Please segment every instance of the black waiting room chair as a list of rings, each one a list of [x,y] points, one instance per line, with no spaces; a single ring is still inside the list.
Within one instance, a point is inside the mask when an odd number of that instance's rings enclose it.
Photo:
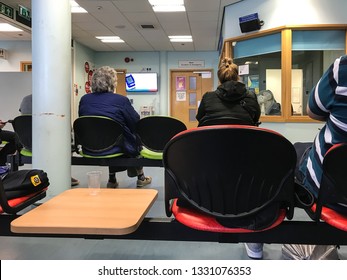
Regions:
[[[142,142],[143,148],[140,154],[143,158],[158,160],[162,160],[164,147],[168,143],[170,139],[178,133],[187,129],[186,125],[178,119],[168,116],[149,116],[141,119],[137,124],[137,132]]]
[[[296,161],[296,153],[292,144],[283,136],[273,131],[252,126],[238,125],[216,125],[186,130],[176,135],[165,147],[163,159],[166,179],[165,188],[165,204],[167,217],[173,215],[177,221],[191,228],[205,231],[229,233],[241,233],[267,230],[280,224],[285,218],[292,219],[294,210],[294,172]]]

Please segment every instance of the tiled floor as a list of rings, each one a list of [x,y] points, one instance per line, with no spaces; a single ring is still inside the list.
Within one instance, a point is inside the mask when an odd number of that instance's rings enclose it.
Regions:
[[[130,260],[167,260],[182,259],[191,260],[195,259],[210,260],[248,260],[243,244],[224,244],[205,242],[184,242],[162,241],[117,240],[110,239],[100,240],[89,240],[78,238],[64,238],[12,237],[0,237],[0,259],[3,260],[42,260],[46,259],[51,260],[62,260],[66,259],[77,260],[115,260],[119,259]],[[147,216],[152,217],[165,217],[163,198],[163,181],[164,183],[163,168],[145,168],[145,174],[153,177],[153,181],[150,187],[159,190],[159,197],[151,209]],[[78,187],[87,187],[87,178],[86,173],[91,170],[102,170],[103,186],[105,188],[108,177],[108,169],[104,167],[72,166],[72,176],[79,179],[81,183]],[[264,259],[269,260],[277,260],[282,259],[281,245],[277,244],[264,244]],[[136,178],[128,178],[125,171],[117,175],[121,188],[135,188],[136,182]],[[347,259],[347,246],[342,246],[339,253],[341,259]]]

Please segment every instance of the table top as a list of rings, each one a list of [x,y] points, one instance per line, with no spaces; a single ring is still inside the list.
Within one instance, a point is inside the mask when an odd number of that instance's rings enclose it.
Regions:
[[[136,230],[153,204],[158,195],[158,191],[153,189],[103,189],[102,187],[96,195],[91,195],[89,188],[78,188],[65,191],[34,209],[24,214],[11,222],[11,231],[15,233],[25,233],[78,234],[121,235],[132,233]]]

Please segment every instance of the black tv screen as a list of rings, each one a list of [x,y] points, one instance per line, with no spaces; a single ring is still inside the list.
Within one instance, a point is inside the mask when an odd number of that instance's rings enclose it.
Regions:
[[[138,72],[140,73],[126,73],[125,79],[126,81],[126,92],[157,92],[158,90],[158,74],[153,72],[142,72],[144,73]]]

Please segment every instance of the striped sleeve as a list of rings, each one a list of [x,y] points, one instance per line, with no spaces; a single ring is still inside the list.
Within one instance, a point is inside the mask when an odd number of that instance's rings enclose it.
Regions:
[[[341,58],[335,59],[335,61],[323,75],[317,84],[311,92],[309,99],[309,107],[312,113],[317,115],[326,117],[329,116],[330,111],[335,99],[335,93],[337,88],[339,77],[339,67]]]

